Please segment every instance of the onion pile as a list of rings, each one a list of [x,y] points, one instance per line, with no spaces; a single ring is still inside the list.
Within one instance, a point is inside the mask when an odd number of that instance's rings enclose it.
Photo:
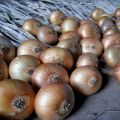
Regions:
[[[120,8],[116,9],[113,17],[101,8],[97,8],[92,12],[91,17],[93,19],[84,19],[80,21],[76,16],[69,16],[65,15],[63,11],[56,10],[52,12],[49,18],[50,25],[43,25],[38,19],[34,18],[23,21],[22,28],[27,31],[31,34],[34,35],[35,39],[30,39],[23,42],[15,49],[15,48],[10,39],[4,36],[0,36],[0,98],[0,118],[4,119],[17,120],[23,120],[29,118],[34,110],[39,119],[44,120],[61,120],[65,119],[71,112],[74,106],[75,102],[75,98],[74,93],[79,94],[86,96],[96,94],[100,91],[102,84],[102,73],[109,75],[113,77],[120,83]],[[100,68],[101,61],[110,67],[110,69]],[[56,29],[58,26],[59,30]]]

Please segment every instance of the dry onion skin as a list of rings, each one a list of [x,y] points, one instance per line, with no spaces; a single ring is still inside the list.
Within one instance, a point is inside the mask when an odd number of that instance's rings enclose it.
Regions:
[[[105,37],[101,40],[104,48],[105,49],[110,46],[114,44],[120,44],[120,34],[118,33],[114,33],[116,34],[112,34]]]
[[[50,16],[50,22],[55,25],[58,25],[59,26],[65,18],[66,17],[63,12],[59,10],[56,10],[52,12]]]
[[[38,40],[28,40],[24,42],[19,45],[17,50],[17,54],[18,56],[21,55],[30,55],[35,57],[38,58],[42,51],[46,49],[47,48],[43,43]]]
[[[98,60],[97,56],[93,55],[95,54],[89,53],[85,53],[81,55],[80,55],[76,63],[76,67],[87,66],[91,66],[98,67]]]
[[[67,69],[67,70],[71,70],[73,66],[74,63],[73,58],[71,54],[68,50],[58,47],[51,47],[53,48],[48,48],[43,51],[39,57],[39,60],[43,63],[57,63],[61,65]]]
[[[35,111],[39,119],[46,120],[62,120],[66,118],[70,113],[74,106],[75,98],[74,99],[74,94],[72,89],[68,84],[58,83],[52,83],[48,84],[39,90],[36,96],[35,101],[34,107],[35,105]]]
[[[99,39],[87,38],[85,38],[80,41],[80,42],[82,50],[82,53],[92,53],[97,56],[100,56],[102,54],[103,50],[103,46],[101,42],[102,41],[97,40]]]
[[[115,44],[113,45],[112,45],[106,48],[103,55],[105,63],[109,66],[111,67],[115,67],[116,65],[120,64],[120,44]]]
[[[87,37],[93,38],[100,39],[101,37],[100,31],[96,24],[95,24],[92,22],[87,22],[87,23],[80,25],[79,29],[78,30],[78,34],[83,38],[89,38]]]
[[[53,28],[47,25],[44,26],[41,26],[38,31],[37,36],[37,37],[42,43],[50,45],[54,45],[57,41],[58,37],[56,30],[55,32]]]
[[[77,18],[75,17],[68,17],[62,22],[61,27],[62,34],[63,33],[71,31],[77,31],[79,26],[79,23]]]
[[[32,87],[28,84],[22,81],[18,80],[9,79],[9,80],[0,81],[0,116],[2,116],[9,119],[10,120],[23,120],[29,117],[33,111],[34,109],[34,104],[35,94]]]
[[[105,11],[104,10],[100,8],[96,8],[92,13],[92,15],[91,15],[93,20],[96,21],[98,21],[100,17],[104,14],[105,14]]]
[[[67,39],[72,39],[74,41],[80,41],[81,38],[80,37],[77,32],[73,31],[68,31],[70,32],[66,32],[62,34],[59,38],[59,42],[60,41]]]
[[[16,53],[14,45],[12,43],[9,38],[8,38],[4,36],[0,36],[0,58],[4,59],[8,64],[14,57],[15,57]]]
[[[41,22],[38,20],[34,18],[30,18],[32,19],[27,19],[24,21],[22,26],[23,28],[24,29],[30,33],[31,34],[35,36],[37,36],[37,33],[40,26],[41,26]]]
[[[70,84],[72,87],[73,88],[80,93],[87,96],[87,95],[91,95],[95,93],[101,88],[102,82],[102,77],[100,73],[97,69],[98,68],[96,68],[92,66],[81,66],[83,67],[79,67],[75,69],[72,73],[70,77]]]
[[[26,55],[21,55],[19,56],[14,58],[11,62],[9,66],[9,73],[11,78],[13,79],[17,79],[21,80],[25,82],[30,82],[32,75],[34,71],[40,63],[40,61],[36,58],[32,56]]]
[[[32,78],[32,85],[38,88],[41,88],[45,85],[49,83],[58,82],[64,82],[68,84],[69,84],[69,76],[67,72],[61,65],[54,63],[46,63],[39,65],[35,70],[33,73]]]
[[[8,66],[6,62],[2,59],[0,59],[0,81],[8,78],[9,74],[8,71]]]
[[[117,8],[114,13],[114,17],[116,18],[120,18],[120,8]]]
[[[67,39],[65,40],[59,41],[59,44],[58,42],[57,47],[68,49],[71,53],[75,61],[76,61],[79,56],[81,53],[81,47],[78,41],[76,41],[71,39]]]

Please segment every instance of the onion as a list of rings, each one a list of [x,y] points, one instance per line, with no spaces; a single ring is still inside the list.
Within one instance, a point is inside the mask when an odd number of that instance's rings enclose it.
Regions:
[[[87,24],[85,23],[89,23],[93,24],[93,21],[92,21],[88,19],[84,19],[80,21],[80,25]]]
[[[114,13],[115,18],[119,18],[120,16],[120,8],[117,8]]]
[[[74,41],[80,41],[80,37],[77,32],[73,31],[68,31],[70,32],[66,32],[62,34],[59,38],[59,42],[60,41],[67,39],[72,39]]]
[[[74,60],[73,62],[73,58],[69,51],[65,49],[57,47],[53,47],[51,48],[45,49],[41,54],[39,58],[40,59],[42,63],[57,63],[61,65],[67,69],[67,70],[71,70],[73,66]]]
[[[39,88],[40,88],[48,83],[56,82],[60,82],[62,81],[66,83],[69,83],[69,76],[67,72],[63,67],[58,64],[52,63],[44,63],[46,64],[42,64],[37,67],[33,73],[32,78],[32,82],[34,87],[35,86]]]
[[[119,64],[120,64],[120,44],[116,44],[112,45],[106,48],[103,55],[104,59],[104,60],[108,66],[113,67],[114,67]]]
[[[105,49],[110,46],[114,44],[120,44],[120,34],[118,33],[113,34],[109,35],[102,39],[102,43],[104,48]]]
[[[51,83],[53,84],[49,84],[40,89],[36,96],[35,101],[35,105],[34,103],[35,109],[35,111],[37,115],[40,118],[38,119],[47,120],[62,120],[66,118],[64,117],[67,117],[70,113],[73,108],[75,100],[73,91],[71,87],[69,85],[65,84],[55,83]]]
[[[9,75],[8,74],[8,66],[4,60],[0,59],[0,80],[2,80],[7,79]]]
[[[92,13],[92,15],[91,15],[93,20],[96,21],[98,21],[100,17],[101,16],[106,13],[105,12],[104,10],[100,8],[96,8]]]
[[[3,80],[5,81],[0,81],[0,116],[2,116],[9,119],[10,120],[24,120],[30,116],[34,109],[34,102],[35,94],[31,86],[28,84],[24,82],[17,80]]]
[[[77,18],[75,17],[69,17],[67,18],[63,21],[61,25],[61,29],[62,33],[68,32],[71,31],[77,31],[79,26],[79,23]]]
[[[93,38],[100,39],[100,37],[101,37],[99,28],[93,23],[91,22],[92,23],[89,22],[84,24],[83,24],[79,27],[78,32],[79,35],[83,38],[89,38],[87,37]]]
[[[14,45],[12,43],[9,38],[8,38],[4,36],[0,36],[0,58],[2,58],[8,63],[14,58],[16,53]]]
[[[91,95],[97,92],[100,88],[102,84],[102,77],[100,73],[95,67],[89,66],[81,66],[83,67],[76,68],[72,73],[70,77],[70,84],[72,87],[73,88],[77,91],[83,94],[84,95]]]
[[[41,26],[38,31],[37,36],[38,39],[45,44],[52,45],[56,43],[58,38],[57,34],[53,29],[52,27],[45,25],[47,26]]]
[[[31,34],[35,36],[37,35],[38,30],[41,25],[41,22],[38,20],[34,18],[30,18],[32,19],[27,19],[24,21],[22,26],[23,28],[24,29],[30,33]]]
[[[87,66],[93,66],[98,67],[98,60],[97,56],[93,55],[95,54],[90,53],[87,53],[80,55],[76,63],[76,67]]]
[[[103,46],[101,42],[97,39],[89,38],[85,38],[83,39],[82,39],[80,43],[81,43],[82,51],[82,53],[92,53],[96,55],[96,56],[100,56],[103,50]]]
[[[68,49],[71,53],[75,61],[77,58],[78,58],[81,53],[81,47],[78,41],[74,41],[71,39],[67,39],[65,40],[59,41],[59,44],[58,42],[57,47]]]
[[[63,12],[59,10],[56,10],[52,12],[50,16],[50,22],[55,25],[60,25],[65,18],[65,16]]]
[[[47,47],[38,40],[28,40],[24,42],[20,44],[20,45],[17,50],[17,54],[18,56],[21,55],[30,55],[35,57],[38,58],[42,51],[46,49]]]
[[[9,66],[9,73],[11,78],[13,79],[17,79],[21,80],[25,82],[30,82],[30,80],[34,71],[39,64],[40,64],[39,59],[38,61],[35,57],[27,55],[21,55],[17,57],[12,60]]]

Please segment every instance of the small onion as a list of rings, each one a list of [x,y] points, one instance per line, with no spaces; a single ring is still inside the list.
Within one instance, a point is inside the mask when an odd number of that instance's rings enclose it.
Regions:
[[[31,86],[28,84],[22,81],[16,80],[11,79],[13,80],[8,80],[0,81],[0,116],[2,116],[9,119],[10,120],[24,120],[30,116],[34,109],[34,104],[35,94]]]
[[[46,49],[47,47],[42,43],[38,40],[28,40],[24,42],[20,44],[20,45],[17,50],[17,54],[18,56],[21,55],[30,55],[35,57],[38,58],[42,51]]]
[[[69,17],[67,18],[63,21],[61,25],[61,29],[62,33],[68,32],[71,31],[77,31],[79,26],[79,23],[77,18],[73,17]]]
[[[29,82],[31,78],[33,73],[36,68],[40,63],[39,60],[38,61],[35,57],[27,55],[21,55],[19,56],[14,58],[11,62],[9,66],[9,73],[11,78],[13,79],[17,79],[22,80],[26,82]]]
[[[0,57],[2,58],[8,63],[14,58],[16,53],[14,45],[12,43],[9,38],[8,38],[4,36],[0,36]]]
[[[96,56],[100,56],[101,55],[103,50],[103,46],[101,42],[102,41],[97,40],[99,39],[87,38],[85,38],[80,41],[82,49],[82,53],[92,53],[96,55]]]
[[[114,13],[115,18],[119,18],[120,16],[120,8],[117,8]]]
[[[91,15],[93,20],[97,21],[98,19],[99,21],[100,16],[106,13],[105,12],[104,10],[100,8],[96,8],[92,13],[92,15]]]
[[[102,39],[102,43],[104,48],[105,49],[110,46],[114,44],[120,44],[120,34],[118,33],[113,34],[109,35]]]
[[[70,84],[72,87],[73,88],[77,91],[83,94],[84,95],[91,95],[97,92],[100,88],[102,84],[102,77],[100,73],[95,67],[89,66],[81,66],[83,67],[76,68],[72,73],[70,77]]]
[[[36,96],[35,101],[35,105],[34,103],[35,109],[35,111],[39,119],[46,120],[62,120],[69,115],[74,106],[75,98],[74,99],[74,94],[72,88],[67,84],[55,83],[51,83],[47,85],[40,89]]]
[[[81,53],[81,47],[78,41],[74,41],[71,39],[67,39],[65,40],[59,41],[59,44],[58,42],[57,47],[68,49],[71,53],[75,61],[77,58],[78,58]]]
[[[9,74],[8,73],[8,66],[4,60],[0,59],[0,81],[8,78]]]
[[[106,48],[103,55],[105,61],[107,65],[111,67],[115,67],[116,65],[120,64],[120,44],[115,44],[113,45],[112,45]]]
[[[97,56],[93,55],[95,54],[90,53],[87,53],[80,55],[76,63],[76,67],[87,66],[93,66],[98,67],[98,60]]]
[[[73,58],[71,54],[68,50],[61,48],[57,47],[53,47],[51,48],[45,49],[41,54],[39,58],[40,59],[42,63],[57,63],[61,65],[67,69],[67,70],[71,70],[73,66],[74,60],[73,62]]]
[[[65,18],[65,16],[63,12],[59,10],[56,10],[52,12],[50,16],[50,22],[55,25],[60,25]]]
[[[52,45],[56,43],[58,38],[57,34],[53,29],[52,27],[45,25],[47,26],[41,26],[38,31],[37,36],[38,39],[45,44]]]
[[[82,38],[86,38],[90,37],[91,38],[95,38],[100,39],[101,35],[100,36],[100,31],[96,24],[92,23],[93,22],[89,23],[90,22],[83,24],[79,27],[78,32],[78,33]]]
[[[33,86],[35,86],[39,88],[40,88],[48,83],[58,82],[62,82],[62,81],[69,84],[69,76],[67,72],[61,65],[53,63],[45,63],[40,65],[35,69],[35,71],[33,73],[32,78],[32,82]]]
[[[24,29],[30,33],[31,34],[35,36],[37,35],[38,30],[41,25],[41,22],[38,20],[34,18],[30,18],[32,19],[27,19],[24,21],[22,26],[23,28]]]
[[[67,39],[72,39],[74,41],[75,40],[76,41],[80,41],[80,37],[77,32],[73,31],[68,31],[70,32],[66,32],[62,34],[59,38],[59,42],[60,41]]]

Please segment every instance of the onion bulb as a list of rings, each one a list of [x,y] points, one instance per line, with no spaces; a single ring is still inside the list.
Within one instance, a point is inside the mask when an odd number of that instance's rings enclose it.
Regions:
[[[52,27],[45,25],[47,26],[41,26],[38,31],[37,36],[37,37],[42,43],[50,45],[54,45],[57,41],[58,37],[56,32],[54,31]]]
[[[91,23],[89,22],[86,23],[81,25],[78,30],[78,34],[83,38],[89,38],[87,37],[93,38],[100,39],[101,37],[100,31],[96,24],[95,25],[92,21]]]
[[[97,56],[100,56],[101,55],[103,50],[103,46],[101,42],[102,41],[97,40],[99,39],[87,38],[85,38],[80,41],[80,42],[82,49],[82,53],[92,53]]]
[[[64,117],[67,117],[70,113],[73,108],[75,100],[73,91],[71,87],[67,84],[59,83],[52,83],[48,84],[39,90],[36,96],[35,101],[35,105],[34,103],[35,109],[35,111],[39,119],[46,120],[62,120],[66,118]]]
[[[70,84],[72,87],[73,88],[77,91],[83,94],[84,95],[91,95],[95,93],[101,88],[102,82],[102,77],[100,73],[95,67],[91,66],[81,66],[83,67],[76,68],[72,73],[70,77]]]
[[[25,82],[30,82],[32,75],[37,66],[40,64],[39,59],[38,61],[35,57],[27,55],[21,55],[19,56],[14,58],[11,62],[9,66],[9,73],[11,78],[13,79],[17,79],[21,80]]]
[[[28,84],[22,81],[18,80],[9,79],[9,80],[0,81],[0,116],[2,116],[9,119],[10,120],[24,120],[30,116],[34,109],[34,104],[35,94],[31,86]]]
[[[120,44],[115,44],[113,45],[112,45],[106,48],[103,55],[104,59],[106,64],[111,67],[115,67],[116,65],[120,64]]]
[[[21,55],[30,55],[35,57],[38,58],[42,51],[46,49],[47,47],[42,43],[38,40],[28,40],[24,42],[20,44],[20,45],[17,50],[17,54],[18,56]]]
[[[24,21],[22,26],[23,28],[24,29],[30,33],[31,34],[35,36],[37,35],[38,30],[41,25],[41,22],[38,20],[34,18],[30,18],[32,19],[27,19]]]
[[[39,61],[40,59],[42,63],[57,63],[61,65],[67,69],[67,70],[71,70],[73,66],[73,62],[74,64],[73,58],[71,54],[68,50],[61,48],[57,47],[53,47],[51,48],[45,49],[41,54],[39,57]]]
[[[74,41],[71,39],[67,39],[65,40],[59,41],[59,44],[58,42],[57,47],[68,49],[71,53],[75,61],[77,58],[78,58],[81,53],[81,47],[78,41]]]
[[[89,53],[85,53],[81,55],[80,55],[76,63],[76,67],[87,66],[91,66],[98,67],[98,60],[97,56],[93,55],[95,54]]]
[[[120,44],[120,34],[118,33],[114,33],[116,34],[112,34],[107,36],[102,39],[102,43],[104,48],[105,49],[110,46],[114,44]]]
[[[67,39],[72,39],[74,41],[80,41],[80,37],[77,32],[73,31],[68,31],[70,32],[66,32],[62,34],[59,38],[59,42],[60,41]]]
[[[64,82],[69,84],[69,76],[67,72],[63,67],[58,64],[54,63],[45,63],[40,65],[35,69],[35,71],[33,73],[32,78],[32,82],[33,86],[37,86],[35,87],[40,88],[48,83],[59,82]]]
[[[120,18],[120,8],[117,8],[114,13],[114,17],[116,18]]]
[[[9,38],[8,38],[4,36],[0,36],[0,58],[2,58],[8,63],[14,58],[16,53],[14,45],[12,43]]]
[[[98,21],[100,17],[101,16],[106,13],[105,12],[104,10],[100,8],[96,8],[92,13],[92,15],[91,15],[93,20],[96,21]]]
[[[77,31],[79,26],[79,23],[77,18],[75,17],[69,17],[67,18],[63,21],[61,25],[61,29],[62,33],[68,32],[71,31]]]
[[[9,74],[8,73],[8,66],[4,60],[0,59],[0,81],[8,78]]]
[[[60,25],[65,18],[65,16],[63,12],[59,10],[56,10],[52,12],[50,16],[50,22],[55,25]]]

